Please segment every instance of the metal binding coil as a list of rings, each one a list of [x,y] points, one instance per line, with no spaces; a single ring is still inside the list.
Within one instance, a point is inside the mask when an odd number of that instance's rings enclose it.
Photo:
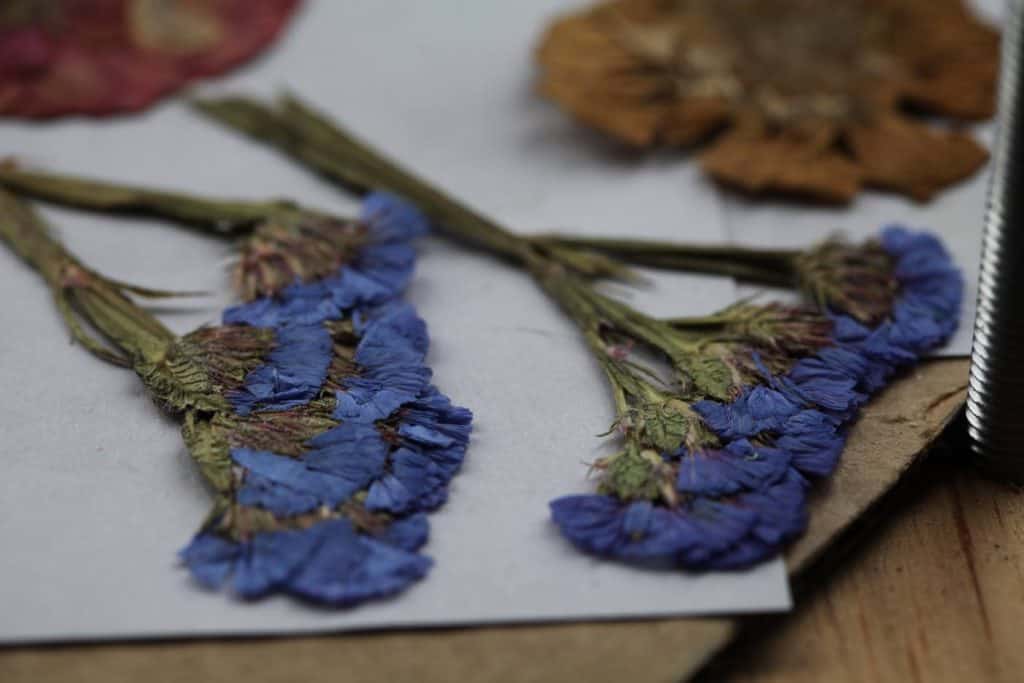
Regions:
[[[998,107],[1000,127],[993,158],[994,167],[989,190],[983,237],[977,313],[975,322],[966,412],[971,448],[980,465],[993,472],[1020,482],[1024,480],[1024,181],[1024,140],[1017,124],[1022,113],[1024,54],[1024,2],[1015,0],[1007,4],[1010,16],[1004,31]]]

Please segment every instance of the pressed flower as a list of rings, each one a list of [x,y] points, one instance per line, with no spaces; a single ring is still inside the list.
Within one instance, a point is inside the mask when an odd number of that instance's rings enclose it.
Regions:
[[[194,460],[217,495],[206,524],[180,556],[200,584],[215,588],[230,580],[234,593],[249,600],[280,591],[322,604],[342,606],[396,593],[426,575],[433,561],[418,552],[429,534],[425,513],[445,502],[447,485],[461,465],[468,444],[472,416],[430,385],[431,371],[425,364],[428,341],[425,325],[408,305],[397,300],[409,281],[414,259],[409,240],[425,231],[425,221],[408,205],[386,194],[367,197],[360,220],[326,218],[284,203],[258,204],[217,202],[58,178],[48,197],[95,209],[126,207],[222,227],[225,223],[252,231],[242,248],[261,248],[268,254],[259,287],[241,287],[251,300],[225,312],[224,323],[177,338],[128,299],[127,292],[155,292],[113,282],[85,268],[48,235],[40,220],[21,203],[0,192],[4,210],[0,236],[42,273],[59,297],[68,324],[76,331],[79,315],[103,333],[123,356],[111,351],[104,356],[133,368],[167,409],[184,417],[183,436]],[[104,346],[79,332],[92,351],[99,353]],[[314,253],[317,258],[273,258],[275,251],[288,256]]]
[[[975,172],[987,158],[987,152],[965,133],[934,128],[904,112],[908,107],[957,120],[985,119],[993,114],[998,54],[998,34],[974,18],[960,0],[844,0],[826,3],[806,0],[616,0],[558,19],[544,35],[537,54],[542,68],[540,90],[583,122],[635,147],[688,147],[708,142],[700,160],[705,170],[717,180],[746,191],[792,193],[831,202],[848,202],[863,186],[878,187],[923,200]]]
[[[947,252],[934,237],[896,227],[884,229],[878,239],[854,246],[835,239],[803,250],[772,250],[557,236],[520,237],[459,203],[292,97],[270,106],[246,98],[199,102],[201,112],[276,147],[350,188],[396,190],[422,206],[443,233],[520,263],[573,320],[609,381],[617,415],[611,431],[623,441],[621,450],[591,464],[599,475],[598,494],[568,496],[551,502],[552,519],[569,541],[586,552],[633,562],[698,569],[742,567],[769,558],[802,533],[807,521],[806,494],[812,480],[831,474],[842,451],[846,427],[869,396],[884,386],[892,374],[947,338],[957,325],[963,283]],[[808,306],[742,303],[705,317],[656,319],[597,291],[591,278],[624,273],[618,260],[660,268],[735,276],[746,281],[801,291]],[[381,482],[380,499],[396,505],[403,499],[393,481]]]
[[[142,109],[194,79],[218,75],[255,56],[275,39],[299,4],[296,0],[49,0],[6,0],[0,8],[0,115],[33,118],[45,118],[73,114],[100,116]]]
[[[233,542],[213,533],[201,534],[179,555],[201,584],[209,588],[219,588],[230,578],[234,592],[243,598],[254,599],[276,592],[289,593],[320,604],[345,606],[396,593],[427,574],[432,561],[416,552],[426,539],[425,526],[422,534],[393,534],[394,538],[379,538],[359,532],[347,518],[337,518],[302,528],[257,532],[245,541]],[[413,518],[393,526],[423,521]]]
[[[368,195],[364,201],[360,218],[354,221],[342,221],[309,213],[286,213],[262,223],[241,243],[241,256],[234,270],[233,280],[239,295],[247,302],[226,311],[225,322],[273,327],[284,322],[307,324],[340,318],[346,310],[389,301],[405,289],[411,276],[415,254],[408,241],[426,233],[429,227],[421,214],[398,198],[384,193]],[[308,252],[316,252],[316,259],[307,258]]]
[[[844,426],[855,418],[859,408],[893,373],[948,337],[955,330],[963,283],[946,250],[933,236],[896,227],[884,228],[878,241],[887,256],[895,298],[890,313],[870,329],[840,311],[832,311],[832,335],[828,344],[811,353],[794,356],[783,372],[772,372],[755,351],[751,358],[760,375],[731,401],[705,399],[692,402],[692,411],[702,419],[701,438],[649,461],[660,480],[674,476],[674,491],[666,494],[661,486],[632,487],[607,474],[608,466],[601,461],[603,496],[572,496],[552,502],[553,518],[570,541],[589,552],[630,561],[667,562],[691,568],[738,568],[762,561],[801,533],[806,524],[805,494],[809,480],[832,474],[845,442]],[[714,502],[720,514],[705,518],[703,528],[711,535],[714,523],[724,524],[724,534],[735,529],[734,518],[721,513],[733,507],[751,521],[744,533],[714,551],[696,555],[680,553],[675,543],[690,531],[695,501]],[[639,502],[674,514],[646,513],[639,531],[620,533],[627,521],[638,519]],[[627,439],[644,440],[642,432],[627,433]],[[644,480],[634,471],[633,481]]]

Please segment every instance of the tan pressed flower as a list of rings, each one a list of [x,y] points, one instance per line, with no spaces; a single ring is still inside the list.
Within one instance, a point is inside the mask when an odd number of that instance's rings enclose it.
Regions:
[[[972,16],[960,0],[615,0],[557,20],[548,30],[539,47],[542,92],[583,121],[635,147],[690,146],[711,139],[700,159],[706,171],[719,181],[747,191],[792,193],[830,202],[847,202],[864,186],[883,188],[923,200],[976,171],[987,159],[987,151],[964,132],[933,127],[907,114],[912,110],[959,120],[978,120],[992,116],[998,60],[998,34]]]

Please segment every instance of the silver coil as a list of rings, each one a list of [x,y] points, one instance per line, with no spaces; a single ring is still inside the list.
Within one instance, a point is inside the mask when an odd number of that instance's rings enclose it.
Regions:
[[[1024,287],[1024,141],[1018,123],[1022,113],[1024,53],[1024,1],[1012,0],[1008,4],[1009,16],[1003,34],[998,110],[1000,125],[993,157],[993,166],[984,224],[978,301],[972,348],[966,415],[971,448],[980,465],[993,472],[1020,482],[1024,481],[1024,291],[1015,291],[1015,287]]]

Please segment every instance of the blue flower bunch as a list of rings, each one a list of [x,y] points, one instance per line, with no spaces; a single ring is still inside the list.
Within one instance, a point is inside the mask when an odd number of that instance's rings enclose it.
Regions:
[[[397,592],[426,575],[432,561],[420,552],[429,532],[425,514],[445,502],[448,485],[463,461],[471,427],[471,413],[454,405],[430,383],[431,373],[424,360],[428,345],[426,326],[409,305],[398,301],[411,276],[415,255],[408,241],[427,230],[422,215],[394,196],[374,193],[365,199],[360,220],[347,236],[359,240],[358,248],[326,249],[321,253],[345,256],[333,272],[312,280],[297,279],[313,261],[266,249],[259,231],[244,246],[239,268],[253,268],[254,251],[262,262],[255,269],[265,281],[287,285],[248,290],[257,296],[224,312],[225,330],[271,333],[266,352],[233,383],[221,387],[231,409],[208,415],[191,414],[185,426],[186,442],[219,495],[209,520],[180,556],[200,584],[215,588],[229,582],[236,595],[252,599],[279,591],[327,605],[347,605]],[[215,366],[233,349],[208,345],[195,353]],[[307,240],[321,238],[304,227],[301,240],[287,242],[290,248],[307,248]],[[279,270],[298,276],[291,283]]]
[[[627,449],[598,465],[603,472],[602,494],[561,497],[551,503],[552,518],[564,536],[582,551],[623,561],[698,569],[730,569],[746,567],[770,557],[803,532],[807,523],[806,495],[811,481],[831,475],[843,450],[846,428],[856,418],[859,408],[895,374],[950,337],[957,325],[963,289],[961,276],[941,242],[932,235],[889,226],[871,249],[884,251],[883,266],[893,294],[889,308],[870,325],[835,307],[823,311],[828,327],[827,341],[808,353],[773,355],[758,349],[747,333],[749,372],[727,400],[704,398],[693,392],[672,407],[679,444],[645,434],[643,420],[631,419],[623,428]],[[662,396],[657,400],[659,424],[665,424],[665,409],[671,402]],[[612,371],[613,385],[628,387],[636,381],[625,381]]]
[[[621,437],[621,450],[592,464],[599,475],[598,494],[562,497],[551,504],[553,520],[566,538],[588,553],[635,562],[701,569],[743,567],[772,555],[805,529],[808,482],[831,473],[842,451],[845,431],[871,393],[878,391],[892,375],[947,338],[957,324],[962,283],[949,255],[935,237],[898,228],[884,229],[878,239],[854,246],[835,239],[803,250],[745,248],[735,245],[694,245],[615,238],[517,234],[389,158],[323,112],[291,95],[268,101],[241,96],[195,101],[199,114],[272,147],[348,190],[388,189],[410,199],[429,216],[443,236],[519,264],[574,322],[609,382],[617,416],[613,429]],[[624,263],[734,277],[752,283],[800,290],[806,306],[737,304],[708,317],[656,319],[600,292],[599,280],[627,275]]]
[[[433,387],[425,358],[429,342],[425,324],[401,297],[410,280],[416,255],[410,241],[428,231],[425,217],[393,194],[368,194],[358,219],[344,220],[283,201],[257,202],[211,199],[69,177],[4,169],[3,182],[28,195],[93,211],[145,213],[241,238],[233,282],[242,302],[223,313],[223,325],[204,327],[179,338],[129,297],[174,295],[109,279],[85,266],[64,248],[29,205],[0,189],[0,238],[40,273],[54,294],[72,336],[96,356],[134,370],[158,402],[184,422],[183,435],[191,455],[217,496],[204,526],[179,556],[200,584],[213,588],[228,583],[244,599],[284,592],[325,605],[347,605],[400,591],[429,572],[432,560],[421,552],[428,535],[427,514],[445,502],[449,483],[460,468],[470,436],[472,415]],[[87,333],[82,321],[103,335],[102,340]]]

